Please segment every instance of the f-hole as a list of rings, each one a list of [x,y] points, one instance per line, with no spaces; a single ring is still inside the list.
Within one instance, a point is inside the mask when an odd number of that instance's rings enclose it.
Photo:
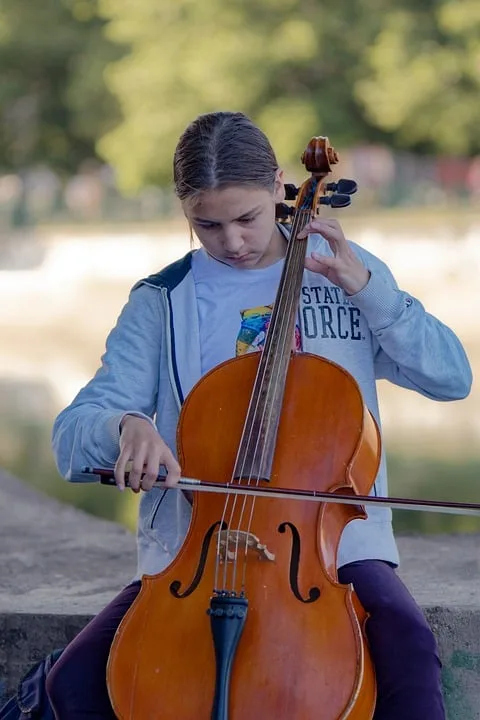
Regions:
[[[292,544],[289,574],[289,580],[291,589],[294,595],[300,602],[308,604],[314,602],[319,599],[321,593],[319,588],[315,586],[311,587],[308,592],[308,597],[304,598],[300,593],[298,585],[298,576],[300,563],[301,547],[301,543],[300,536],[296,527],[291,522],[284,522],[278,528],[279,533],[285,533],[288,527],[292,535]]]
[[[178,599],[182,599],[188,596],[194,592],[198,586],[203,576],[209,549],[213,535],[218,527],[220,527],[220,531],[227,530],[227,525],[225,522],[221,523],[218,521],[212,525],[206,533],[203,540],[199,560],[195,574],[191,583],[184,592],[180,592],[181,584],[182,584],[180,580],[176,580],[172,582],[169,589],[173,596]]]

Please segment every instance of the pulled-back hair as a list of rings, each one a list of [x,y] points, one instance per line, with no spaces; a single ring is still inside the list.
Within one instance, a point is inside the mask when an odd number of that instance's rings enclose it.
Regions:
[[[245,115],[239,112],[214,112],[201,115],[188,126],[180,138],[174,156],[174,173],[175,191],[180,200],[194,199],[203,191],[220,189],[235,185],[241,185],[255,187],[273,191],[278,164],[273,150],[265,134]]]

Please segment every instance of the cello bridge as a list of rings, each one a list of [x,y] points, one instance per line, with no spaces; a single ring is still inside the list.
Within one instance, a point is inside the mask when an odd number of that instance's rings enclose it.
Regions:
[[[221,562],[233,562],[241,555],[245,556],[249,553],[257,554],[257,559],[275,561],[275,555],[269,551],[266,545],[260,543],[259,538],[253,534],[248,532],[236,530],[223,530],[218,533],[218,549]]]

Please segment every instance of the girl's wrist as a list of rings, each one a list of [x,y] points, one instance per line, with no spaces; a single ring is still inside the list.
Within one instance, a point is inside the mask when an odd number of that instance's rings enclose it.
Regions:
[[[371,274],[369,270],[362,266],[362,271],[357,274],[352,280],[352,282],[347,283],[343,288],[348,297],[356,294],[362,291],[367,285],[370,279]]]

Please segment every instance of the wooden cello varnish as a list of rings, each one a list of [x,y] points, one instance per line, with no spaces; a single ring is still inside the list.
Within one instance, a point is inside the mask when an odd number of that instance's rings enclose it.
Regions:
[[[110,654],[107,675],[109,694],[119,720],[254,720],[259,717],[268,720],[367,720],[373,716],[375,701],[375,676],[364,632],[366,614],[352,588],[337,583],[336,556],[341,534],[350,519],[366,517],[362,507],[286,500],[196,493],[190,529],[178,556],[163,573],[143,578],[141,591],[118,629]],[[302,276],[306,241],[290,241],[264,351],[228,360],[203,377],[187,397],[180,416],[176,443],[183,475],[222,484],[231,480],[248,484],[368,495],[375,479],[380,459],[380,435],[355,381],[342,367],[312,354],[290,352]],[[291,237],[305,225],[322,200],[325,178],[337,157],[325,138],[313,138],[303,157],[312,177],[299,189]]]

